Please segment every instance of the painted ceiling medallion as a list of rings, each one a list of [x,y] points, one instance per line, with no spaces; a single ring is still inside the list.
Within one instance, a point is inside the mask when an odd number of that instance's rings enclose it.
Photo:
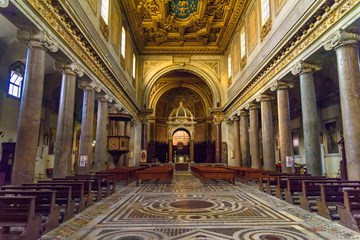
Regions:
[[[234,29],[235,24],[238,20],[239,14],[247,1],[225,0],[140,0],[136,6],[136,11],[125,11],[130,24],[137,27],[131,27],[135,37],[140,41],[136,41],[140,50],[145,53],[150,52],[156,49],[157,52],[180,51],[180,47],[185,47],[189,48],[189,52],[195,51],[222,52],[227,44]],[[131,9],[129,0],[122,1],[124,9]]]
[[[169,13],[175,15],[175,17],[176,19],[181,21],[182,20],[188,19],[192,14],[197,12],[198,10],[198,8],[199,0],[185,0],[187,1],[181,0],[174,0],[170,2],[169,7]]]

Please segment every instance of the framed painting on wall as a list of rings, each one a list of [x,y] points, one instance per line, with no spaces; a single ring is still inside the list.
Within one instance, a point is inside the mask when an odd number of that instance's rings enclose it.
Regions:
[[[55,146],[56,133],[56,129],[54,128],[50,128],[49,141],[48,152],[49,156],[50,154],[54,154]]]
[[[336,119],[332,119],[330,120],[324,121],[324,130],[325,134],[324,139],[325,149],[327,154],[339,154],[339,148],[338,144],[337,144],[339,140],[338,135],[337,123]]]

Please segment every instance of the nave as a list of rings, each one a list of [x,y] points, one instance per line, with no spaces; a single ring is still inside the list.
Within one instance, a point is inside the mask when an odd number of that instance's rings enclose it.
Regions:
[[[220,240],[225,239],[292,239],[296,240],[311,239],[360,239],[360,234],[342,226],[338,222],[325,219],[314,213],[309,212],[259,191],[256,184],[245,185],[239,182],[233,185],[225,181],[217,181],[209,180],[202,183],[188,172],[175,172],[171,184],[167,181],[149,181],[138,186],[133,182],[125,187],[123,183],[117,186],[117,192],[98,202],[51,232],[42,236],[41,240],[66,239],[93,239],[99,240],[122,239],[201,239],[205,240],[216,239]]]

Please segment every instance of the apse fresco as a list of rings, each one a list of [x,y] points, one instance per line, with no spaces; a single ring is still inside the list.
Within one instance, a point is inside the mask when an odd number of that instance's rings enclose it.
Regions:
[[[173,0],[175,1],[171,1],[171,3],[169,6],[169,12],[173,14],[175,14],[176,18],[183,19],[189,18],[191,14],[197,11],[198,7],[198,0]]]

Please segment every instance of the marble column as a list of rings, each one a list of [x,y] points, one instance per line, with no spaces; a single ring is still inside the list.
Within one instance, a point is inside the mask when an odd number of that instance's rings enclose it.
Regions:
[[[215,163],[221,163],[222,147],[222,133],[221,124],[225,117],[223,113],[221,112],[217,112],[219,113],[215,113],[213,121],[214,121],[216,127],[216,131],[215,148]]]
[[[306,63],[301,61],[296,64],[292,70],[292,74],[300,76],[300,86],[301,98],[302,114],[303,130],[304,140],[305,158],[306,162],[307,172],[314,176],[319,176],[323,175],[322,170],[321,152],[320,141],[320,133],[317,110],[316,98],[314,82],[313,77],[313,72],[320,69],[320,67],[312,64]]]
[[[263,153],[264,169],[266,170],[270,170],[275,171],[276,169],[275,156],[275,146],[274,137],[273,122],[273,118],[271,102],[271,96],[263,94],[257,100],[261,102],[261,111],[262,133],[262,139]]]
[[[58,46],[49,37],[45,32],[36,32],[18,31],[18,40],[27,45],[26,63],[25,74],[24,74],[22,95],[20,107],[20,111],[17,130],[15,156],[12,173],[12,185],[19,185],[23,183],[32,183],[34,179],[35,169],[35,164],[39,133],[42,105],[43,92],[45,69],[46,50],[54,52],[58,51]]]
[[[360,39],[360,35],[353,33],[342,31],[337,31],[332,37],[329,42],[325,44],[325,49],[330,50],[334,48],[336,53],[339,84],[340,99],[342,119],[343,133],[344,137],[346,158],[348,175],[349,180],[360,180],[360,125],[359,121],[360,111],[360,100],[359,96],[360,90],[359,51],[358,48],[358,43]]]
[[[191,139],[190,142],[190,158],[191,162],[194,162],[195,161],[194,156],[194,139]]]
[[[79,160],[77,168],[77,175],[85,175],[90,174],[90,169],[93,158],[93,140],[94,142],[93,134],[94,116],[95,90],[98,91],[100,90],[93,81],[79,81],[79,88],[83,89],[84,93],[83,99],[82,118],[81,133],[80,137],[79,150]]]
[[[241,158],[241,162],[242,162],[241,166],[244,167],[250,167],[249,145],[249,115],[247,111],[240,111],[240,140]]]
[[[108,155],[107,150],[107,126],[108,110],[108,106],[109,96],[106,94],[102,92],[96,96],[96,98],[98,102],[97,121],[96,132],[96,138],[94,158],[94,172],[106,170],[106,163]]]
[[[293,84],[280,81],[276,81],[272,87],[272,90],[277,90],[277,99],[278,115],[279,137],[280,154],[281,166],[281,171],[284,173],[288,173],[295,172],[294,166],[288,167],[286,165],[286,156],[292,156],[292,141],[290,121],[290,112],[289,99],[289,95],[288,91],[290,87],[293,87]]]
[[[240,118],[238,116],[234,116],[233,118],[234,126],[234,162],[235,166],[240,167],[242,166],[240,152],[240,127],[239,122]]]
[[[259,131],[258,108],[260,108],[255,104],[250,103],[248,107],[249,111],[250,123],[249,137],[251,162],[251,168],[261,169],[260,152]]]
[[[83,76],[84,72],[76,63],[71,63],[55,62],[55,69],[61,72],[62,74],[61,92],[60,97],[59,110],[57,124],[57,131],[55,143],[55,148],[54,165],[53,176],[57,178],[62,178],[70,174],[71,170],[71,165],[73,137],[73,126],[74,122],[73,120],[74,112],[75,96],[76,80],[76,76],[81,77]]]
[[[169,153],[168,157],[168,161],[169,163],[173,163],[173,153],[172,149],[173,151],[173,145],[172,147],[173,142],[172,139],[169,139],[168,144],[169,151],[167,152],[169,152],[168,155]]]
[[[148,146],[147,133],[147,128],[148,122],[147,124],[147,119],[142,119],[141,137],[141,147],[142,151],[143,149],[147,150]]]
[[[124,125],[125,129],[124,134],[125,136],[129,136],[130,137],[131,129],[131,123],[132,122],[129,121],[125,122],[125,127]],[[124,165],[125,167],[129,167],[129,153],[127,153],[123,154],[124,158],[123,156]],[[129,138],[129,143],[130,141],[130,140]]]

